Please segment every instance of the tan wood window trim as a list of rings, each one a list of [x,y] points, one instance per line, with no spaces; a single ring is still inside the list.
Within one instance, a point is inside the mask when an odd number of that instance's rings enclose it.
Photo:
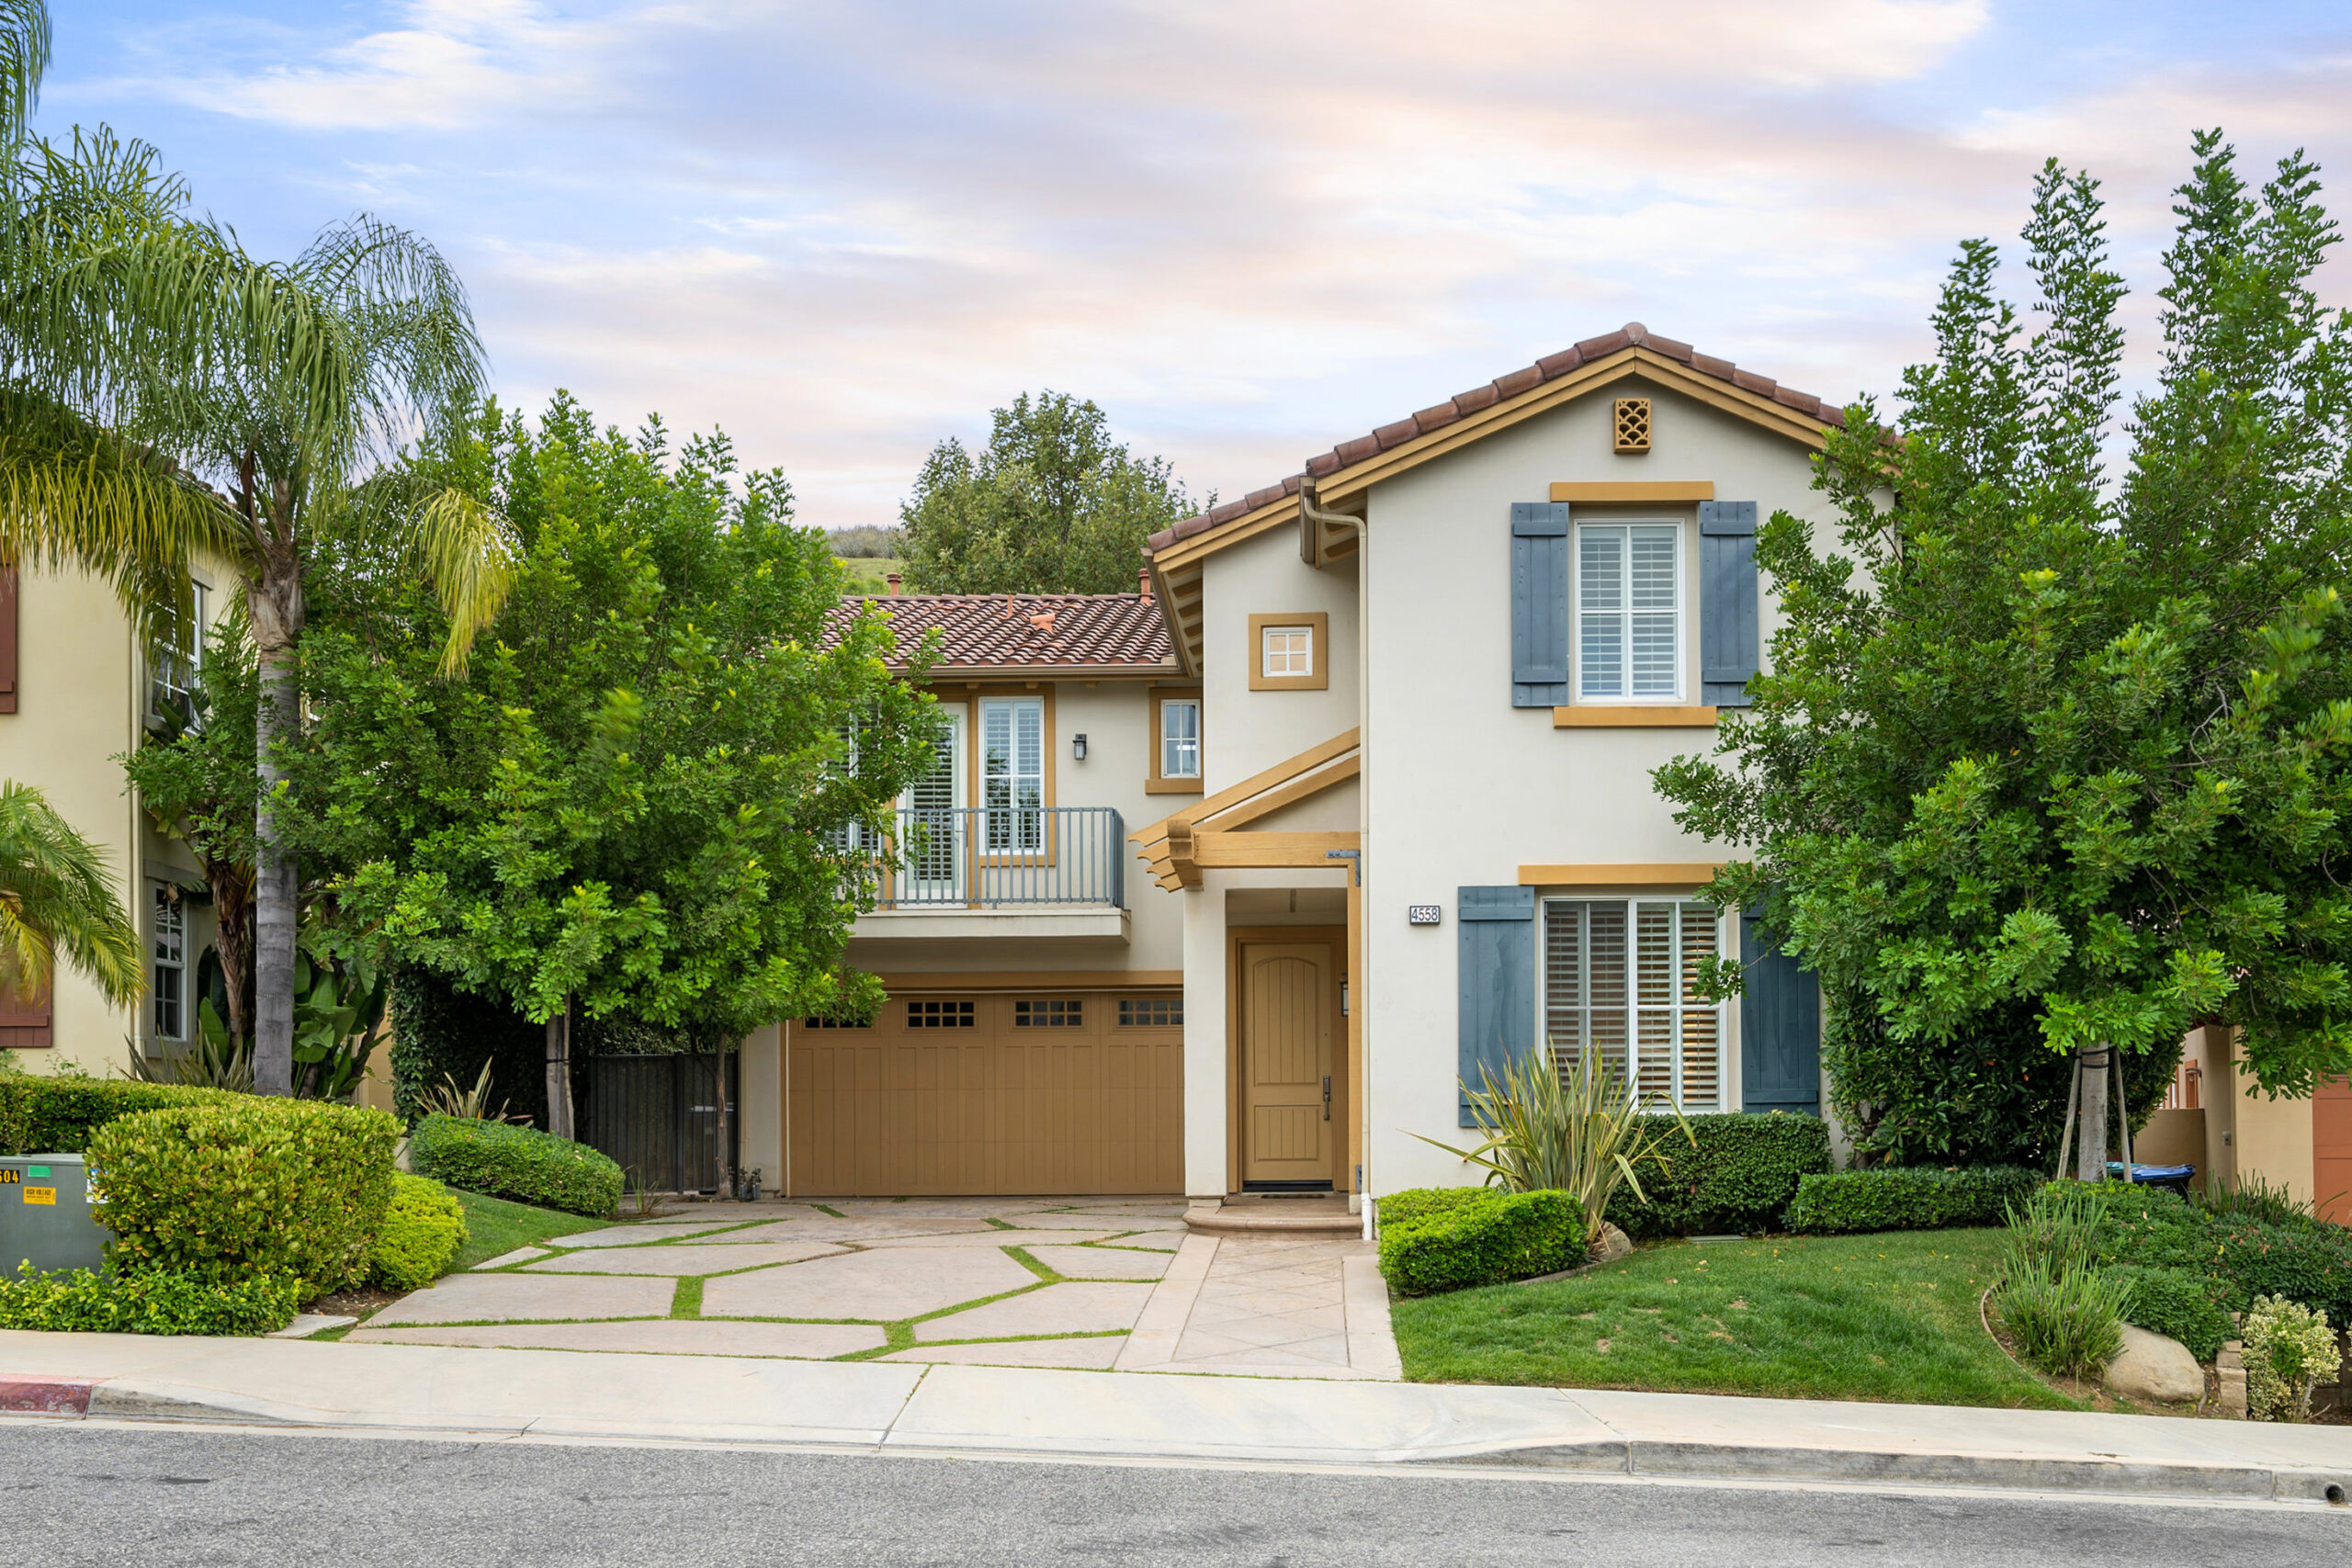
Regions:
[[[1712,705],[1589,705],[1554,707],[1555,728],[1712,728],[1717,723],[1718,709]]]
[[[1249,689],[1252,691],[1320,691],[1329,689],[1329,615],[1325,611],[1249,615]],[[1310,671],[1306,676],[1269,676],[1264,672],[1263,637],[1268,627],[1304,626],[1310,630]]]
[[[1713,481],[1671,480],[1668,481],[1555,481],[1550,486],[1550,501],[1557,502],[1609,503],[1662,503],[1712,502],[1716,498]]]
[[[1724,863],[1603,863],[1522,864],[1518,869],[1518,885],[1525,886],[1611,887],[1625,886],[1700,886],[1711,881]]]
[[[1168,778],[1162,774],[1163,750],[1162,705],[1171,699],[1203,702],[1201,686],[1154,686],[1150,688],[1148,701],[1148,775],[1144,787],[1147,795],[1201,795],[1204,791],[1205,748],[1204,705],[1202,716],[1202,775],[1189,778]]]

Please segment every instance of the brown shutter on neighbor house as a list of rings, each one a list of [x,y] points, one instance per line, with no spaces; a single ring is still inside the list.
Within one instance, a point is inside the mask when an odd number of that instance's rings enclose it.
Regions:
[[[0,985],[0,1050],[48,1048],[52,1043],[51,993],[46,986],[29,998],[4,985]]]
[[[17,709],[18,646],[18,572],[15,567],[0,567],[0,713],[15,713]]]

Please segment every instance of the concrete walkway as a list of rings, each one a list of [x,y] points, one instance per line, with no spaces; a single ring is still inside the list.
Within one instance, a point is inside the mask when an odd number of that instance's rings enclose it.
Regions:
[[[1299,1239],[1266,1235],[1189,1235],[1115,1362],[1118,1371],[1222,1372],[1260,1376],[1398,1381],[1403,1371],[1389,1321],[1388,1296],[1373,1245],[1357,1240]]]
[[[0,1332],[0,1407],[10,1420],[165,1419],[522,1438],[689,1440],[921,1452],[956,1451],[1381,1465],[1463,1464],[1615,1474],[2017,1489],[2312,1503],[2342,1500],[2352,1486],[2352,1430],[2140,1416],[1350,1381],[1136,1375],[1060,1370],[625,1354],[584,1358],[561,1351]]]

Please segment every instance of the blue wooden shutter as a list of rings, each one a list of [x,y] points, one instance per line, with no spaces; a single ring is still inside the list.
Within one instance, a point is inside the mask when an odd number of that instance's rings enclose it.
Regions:
[[[1515,706],[1555,706],[1568,703],[1569,582],[1569,508],[1566,503],[1525,502],[1511,505],[1511,590],[1512,702]]]
[[[1741,997],[1742,1110],[1751,1111],[1785,1111],[1818,1114],[1820,1008],[1816,976],[1778,950],[1772,937],[1750,909],[1741,917],[1741,953],[1745,971]]]
[[[1748,706],[1744,684],[1758,671],[1759,637],[1757,572],[1753,552],[1758,504],[1752,502],[1719,502],[1700,503],[1701,577],[1702,701],[1708,705]]]
[[[1510,886],[1460,886],[1457,902],[1459,1013],[1458,1075],[1464,1085],[1480,1087],[1482,1066],[1498,1074],[1507,1060],[1524,1055],[1534,1045],[1535,1003],[1534,897],[1532,887]],[[1458,1090],[1459,1126],[1473,1124],[1466,1094]]]

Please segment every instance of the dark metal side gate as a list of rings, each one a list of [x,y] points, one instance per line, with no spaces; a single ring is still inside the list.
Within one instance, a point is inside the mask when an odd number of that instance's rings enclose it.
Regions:
[[[584,1141],[619,1164],[631,1188],[680,1192],[716,1191],[718,1159],[718,1110],[710,1055],[594,1055],[587,1059]],[[741,1142],[740,1057],[730,1051],[726,1056],[729,1117],[728,1165],[739,1164]]]

